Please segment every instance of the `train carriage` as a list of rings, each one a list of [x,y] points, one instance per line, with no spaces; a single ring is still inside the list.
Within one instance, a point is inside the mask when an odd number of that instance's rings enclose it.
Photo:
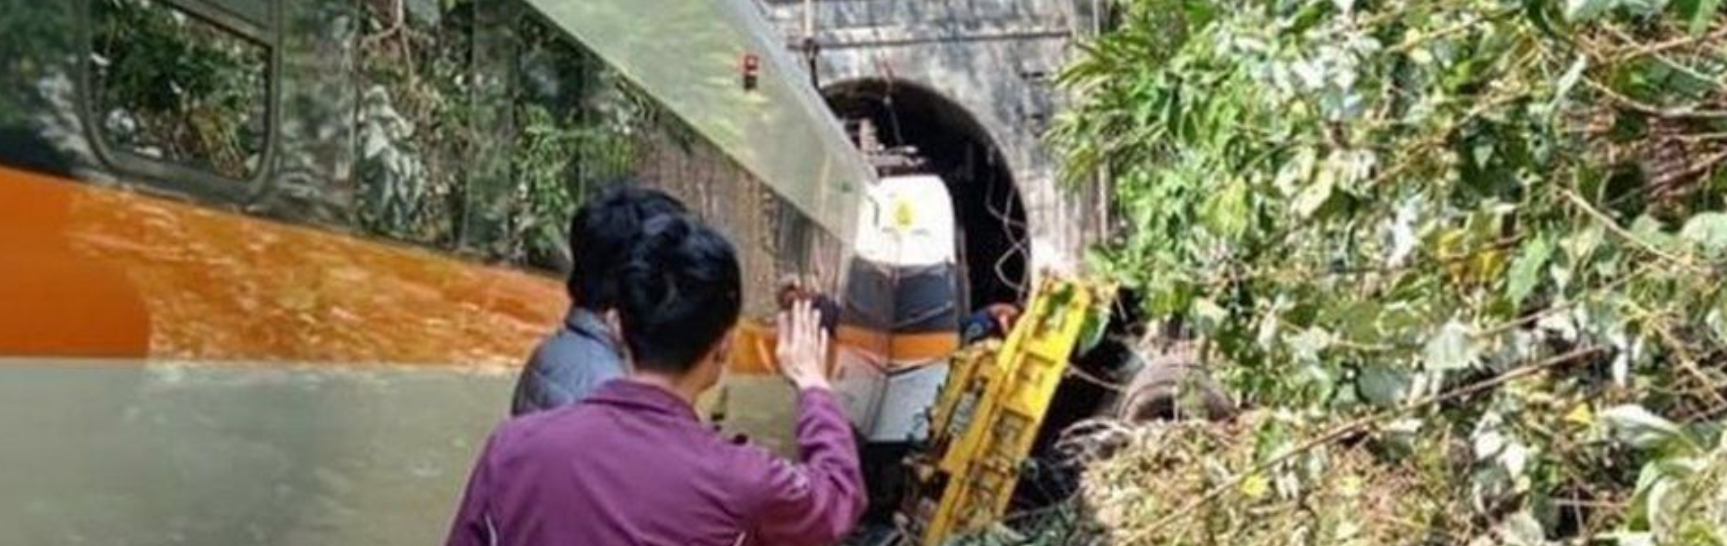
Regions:
[[[770,315],[774,280],[790,273],[810,277],[843,300],[847,325],[891,324],[891,292],[849,285],[858,205],[874,175],[745,0],[0,0],[0,384],[0,530],[26,544],[423,544],[438,541],[479,440],[505,414],[515,366],[563,314],[564,226],[583,197],[614,180],[633,179],[675,194],[733,238],[745,267],[747,317]],[[790,394],[751,351],[742,351],[711,409],[728,426],[784,451]],[[852,360],[886,361],[887,335],[851,335],[842,349]]]

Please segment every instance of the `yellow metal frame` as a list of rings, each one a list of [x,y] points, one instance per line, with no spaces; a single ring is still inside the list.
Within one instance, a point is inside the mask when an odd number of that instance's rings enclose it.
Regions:
[[[924,545],[939,545],[955,535],[977,531],[999,520],[1008,508],[1021,467],[1030,450],[1048,407],[1094,310],[1104,304],[1106,294],[1099,287],[1065,279],[1047,278],[1034,296],[1027,313],[1004,342],[986,342],[959,352],[932,414],[931,452],[918,470],[920,482],[940,492],[939,502],[930,508],[927,499],[914,499],[913,519],[921,530]]]

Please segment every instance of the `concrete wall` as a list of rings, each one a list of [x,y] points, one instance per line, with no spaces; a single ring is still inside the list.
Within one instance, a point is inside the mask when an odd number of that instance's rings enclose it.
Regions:
[[[1094,192],[1061,189],[1056,165],[1041,138],[1062,103],[1052,81],[1067,59],[1076,40],[1093,31],[1094,0],[818,0],[813,2],[820,82],[825,86],[863,79],[894,80],[928,88],[960,105],[987,131],[1008,162],[1028,211],[1034,271],[1049,268],[1071,270],[1105,224]],[[767,16],[795,51],[799,49],[805,34],[805,4],[799,0],[759,0]]]

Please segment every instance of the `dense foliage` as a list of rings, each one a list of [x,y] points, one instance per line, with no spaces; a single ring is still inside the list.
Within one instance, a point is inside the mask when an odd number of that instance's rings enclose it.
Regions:
[[[1250,457],[1196,455],[1152,473],[1206,472],[1215,478],[1185,498],[1138,499],[1129,538],[1144,543],[1231,542],[1262,519],[1220,517],[1262,503],[1311,500],[1310,532],[1260,536],[1249,543],[1618,541],[1625,544],[1727,544],[1726,446],[1717,426],[1727,401],[1727,88],[1727,22],[1720,0],[1453,0],[1447,1],[1133,0],[1120,3],[1120,27],[1089,44],[1062,79],[1077,100],[1053,135],[1071,177],[1109,183],[1123,221],[1118,238],[1097,253],[1097,265],[1140,291],[1152,316],[1185,321],[1209,343],[1208,362],[1262,417],[1241,438]],[[1356,448],[1419,484],[1402,486],[1449,510],[1414,511],[1398,533],[1317,539],[1343,503],[1322,503],[1325,468]]]

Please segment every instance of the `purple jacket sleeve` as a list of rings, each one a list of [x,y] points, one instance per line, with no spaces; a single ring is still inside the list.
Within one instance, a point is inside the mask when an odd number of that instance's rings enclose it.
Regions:
[[[458,508],[446,542],[446,546],[490,546],[495,543],[488,507],[491,490],[491,477],[490,460],[496,438],[495,433],[487,442],[477,458],[462,500]]]
[[[766,466],[766,476],[760,481],[759,496],[753,515],[756,543],[793,546],[817,546],[837,543],[853,530],[864,510],[866,502],[857,449],[850,427],[832,393],[819,389],[809,389],[799,393],[800,415],[797,428],[797,435],[804,463],[796,464],[777,459]]]

